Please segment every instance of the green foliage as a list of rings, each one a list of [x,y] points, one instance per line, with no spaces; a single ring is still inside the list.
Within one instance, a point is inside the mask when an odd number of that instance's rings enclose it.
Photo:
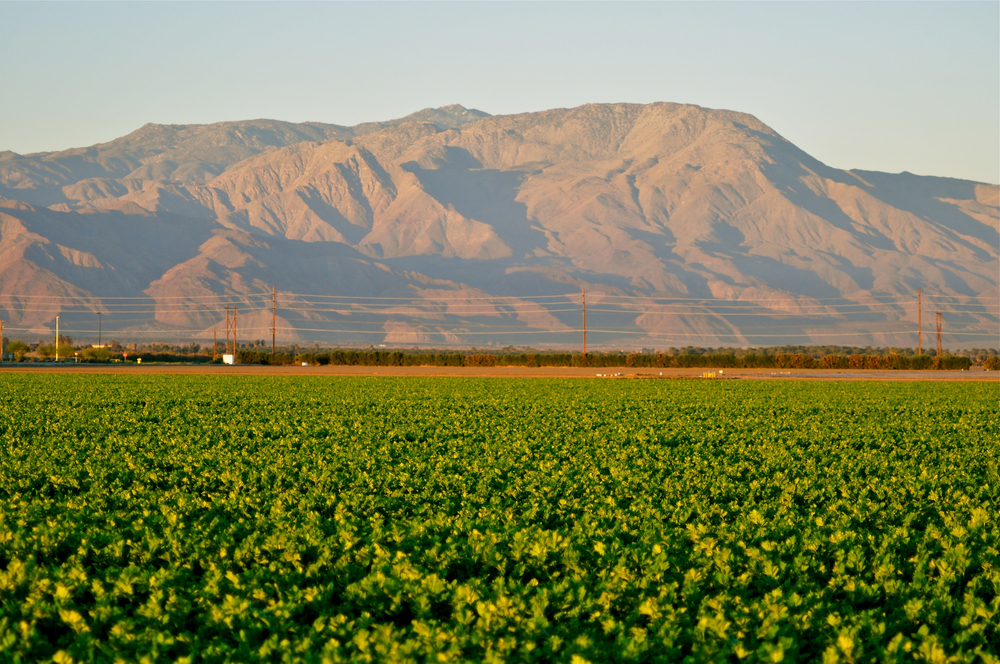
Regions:
[[[820,364],[823,368],[834,369],[846,369],[850,366],[848,357],[841,355],[827,355],[820,359]]]
[[[972,363],[971,359],[965,356],[943,355],[941,358],[934,358],[933,368],[947,370],[965,370],[969,369]]]
[[[4,661],[241,661],[307,662],[470,661],[922,661],[994,662],[1000,637],[1000,493],[997,385],[985,384],[527,380],[7,374],[0,383],[0,646]]]
[[[927,355],[917,356],[902,356],[894,354],[884,356],[870,355],[853,355],[846,358],[848,368],[870,370],[888,370],[892,369],[901,370],[950,369],[966,369],[971,364],[967,358],[955,358],[954,362],[941,363],[938,359]]]
[[[211,355],[190,355],[173,352],[135,351],[129,350],[124,352],[128,354],[127,362],[133,362],[140,360],[144,363],[181,363],[192,364],[209,363],[213,360]],[[116,358],[122,354],[115,354]]]
[[[984,361],[984,365],[987,370],[994,371],[1000,370],[1000,356],[994,356],[988,358]]]
[[[236,364],[249,364],[270,365],[279,366],[292,364],[295,360],[292,355],[285,353],[273,353],[266,351],[243,349],[238,349],[236,355]]]
[[[37,347],[35,351],[39,358],[44,361],[54,358],[56,350],[55,344],[43,344]]]
[[[296,356],[295,361],[321,365],[378,366],[462,366],[479,367],[502,366],[537,367],[577,367],[688,368],[846,368],[871,370],[880,369],[966,369],[972,363],[967,357],[947,356],[939,362],[928,356],[858,354],[849,356],[829,355],[819,358],[807,353],[751,353],[738,355],[731,352],[713,353],[686,352],[676,355],[644,353],[590,353],[585,356],[571,353],[515,353],[495,354],[431,353],[391,351],[359,351],[338,349],[328,352],[305,353]],[[271,361],[268,354],[260,351],[240,350],[237,362],[247,364],[289,363],[284,360]]]
[[[107,348],[95,348],[91,347],[83,350],[81,354],[85,361],[96,362],[107,362],[111,360],[112,354]]]
[[[464,357],[464,366],[481,367],[491,367],[496,365],[496,356],[487,354],[471,354]]]
[[[4,348],[4,352],[12,354],[14,357],[15,361],[22,361],[26,353],[30,352],[30,347],[22,341],[15,340],[8,343]]]
[[[398,351],[359,351],[338,349],[325,353],[304,354],[296,358],[322,365],[327,364],[345,366],[464,366],[465,355],[461,353],[405,353]]]

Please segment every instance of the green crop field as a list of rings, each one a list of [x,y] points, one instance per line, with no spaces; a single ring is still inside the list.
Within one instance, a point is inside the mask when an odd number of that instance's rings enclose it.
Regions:
[[[996,384],[849,383],[50,375],[3,375],[0,386],[0,662],[391,662],[809,661],[814,662],[1000,662],[1000,387]]]

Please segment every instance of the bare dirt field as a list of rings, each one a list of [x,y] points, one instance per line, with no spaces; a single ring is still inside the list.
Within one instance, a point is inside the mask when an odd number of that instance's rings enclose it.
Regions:
[[[36,363],[2,363],[0,373],[56,373],[133,375],[176,374],[266,376],[375,376],[456,377],[547,378],[589,378],[601,380],[640,379],[704,379],[711,372],[716,380],[729,380],[914,381],[957,381],[1000,382],[1000,372],[989,372],[976,368],[966,371],[895,371],[816,369],[716,369],[686,368],[658,369],[621,367],[617,368],[543,367],[446,367],[314,366],[204,365],[112,364],[108,365]]]

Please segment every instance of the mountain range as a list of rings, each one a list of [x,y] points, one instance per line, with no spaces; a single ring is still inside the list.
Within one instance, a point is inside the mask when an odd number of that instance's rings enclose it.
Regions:
[[[8,338],[50,338],[56,319],[75,338],[107,338],[205,342],[226,332],[227,307],[237,307],[239,340],[270,340],[273,319],[278,342],[298,344],[576,347],[580,343],[585,296],[588,345],[594,349],[822,344],[916,346],[920,301],[924,348],[932,346],[933,312],[941,310],[947,347],[994,347],[1000,334],[1000,186],[956,179],[833,168],[810,156],[750,114],[680,104],[605,104],[496,117],[457,105],[424,110],[400,119],[354,126],[257,120],[200,125],[145,125],[127,136],[90,147],[27,155],[0,151],[0,313]]]

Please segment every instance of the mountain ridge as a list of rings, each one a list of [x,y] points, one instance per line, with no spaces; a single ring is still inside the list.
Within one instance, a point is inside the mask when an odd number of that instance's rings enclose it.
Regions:
[[[309,325],[287,318],[287,336],[349,342],[419,339],[416,343],[497,343],[519,337],[561,345],[575,343],[572,307],[525,304],[574,287],[618,304],[594,310],[608,344],[676,345],[697,338],[704,345],[771,345],[784,339],[915,346],[915,289],[948,312],[952,346],[995,339],[1000,187],[957,179],[834,169],[811,157],[751,114],[664,102],[653,104],[599,104],[498,117],[457,105],[419,111],[398,120],[349,126],[253,121],[199,125],[148,125],[110,143],[33,158],[0,158],[0,196],[31,207],[0,207],[0,307],[17,328],[41,330],[48,313],[24,313],[32,282],[86,318],[111,291],[98,277],[132,247],[142,247],[146,264],[120,267],[134,277],[114,280],[115,297],[150,297],[149,312],[143,334],[205,334],[220,312],[197,302],[257,297],[269,282],[288,294],[366,298],[408,294],[410,307],[378,315],[368,306],[365,332],[350,336],[339,314],[320,312],[315,300],[297,311]],[[518,304],[480,317],[441,313],[417,284],[434,281],[470,304],[515,298]],[[639,302],[646,298],[699,299],[691,311]],[[320,288],[335,273],[354,286]]]

